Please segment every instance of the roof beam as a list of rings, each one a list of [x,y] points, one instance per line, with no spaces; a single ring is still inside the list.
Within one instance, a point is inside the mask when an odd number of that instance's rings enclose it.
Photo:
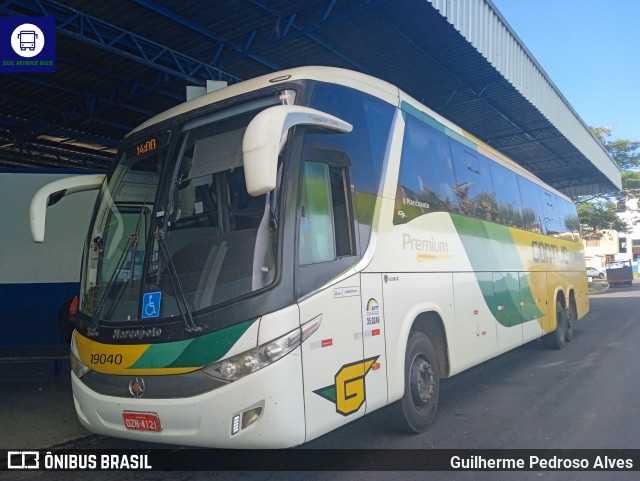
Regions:
[[[134,0],[136,3],[170,19],[174,22],[190,29],[220,44],[221,48],[227,46],[239,52],[247,50],[238,43],[231,41],[205,28],[193,21],[179,15],[175,12],[159,5],[149,0]],[[283,69],[280,65],[256,54],[248,54],[250,58],[266,66],[275,71]],[[218,49],[213,58],[219,58],[222,49]]]
[[[107,169],[112,161],[113,155],[103,155],[89,152],[85,150],[74,150],[67,148],[61,148],[48,144],[42,144],[24,143],[19,145],[16,144],[0,148],[0,163],[20,161],[20,162],[35,166],[68,167],[76,168]]]
[[[334,0],[328,2],[321,20],[313,22],[311,26],[305,27],[300,24],[300,14],[286,15],[266,5],[261,0],[250,0],[251,4],[271,15],[276,23],[273,30],[276,34],[276,39],[261,43],[253,43],[250,49],[245,50],[225,61],[227,67],[247,57],[258,54],[266,50],[286,44],[297,38],[306,37],[312,40],[362,72],[377,76],[371,69],[352,57],[318,36],[315,32],[322,29],[339,23],[345,20],[374,10],[376,6],[389,2],[391,0],[374,0],[369,2],[364,6],[359,6],[339,15],[331,15],[335,4]],[[284,30],[280,30],[280,23],[283,18],[289,19]]]
[[[17,141],[22,141],[35,138],[40,135],[55,131],[86,119],[121,129],[125,133],[131,130],[136,126],[120,122],[116,122],[100,118],[97,114],[114,107],[128,108],[149,117],[155,113],[144,109],[138,109],[131,105],[131,101],[143,95],[156,92],[165,81],[165,74],[161,72],[156,75],[155,81],[149,83],[145,83],[139,80],[134,80],[113,88],[103,96],[84,99],[70,106],[64,111],[50,111],[46,117],[31,125],[23,125],[21,129],[12,133],[12,137]],[[113,139],[104,145],[112,146],[118,143],[120,139]]]

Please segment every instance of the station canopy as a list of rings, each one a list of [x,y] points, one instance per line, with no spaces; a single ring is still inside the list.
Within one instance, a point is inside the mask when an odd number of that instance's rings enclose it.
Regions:
[[[107,169],[113,161],[119,141],[134,127],[155,114],[184,101],[186,85],[204,85],[207,79],[233,83],[279,70],[306,65],[327,65],[360,71],[388,81],[533,172],[544,181],[571,195],[613,191],[620,188],[620,173],[615,164],[489,0],[238,0],[177,2],[173,0],[64,0],[5,0],[0,6],[0,16],[54,17],[56,21],[56,73],[0,73],[0,168],[38,167],[76,169]]]

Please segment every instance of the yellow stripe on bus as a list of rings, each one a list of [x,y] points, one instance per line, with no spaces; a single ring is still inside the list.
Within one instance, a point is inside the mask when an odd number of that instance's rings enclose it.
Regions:
[[[178,374],[194,371],[194,367],[168,368],[157,368],[129,369],[142,355],[151,345],[147,344],[124,345],[120,344],[105,344],[94,341],[80,334],[76,331],[74,340],[80,361],[94,371],[106,374],[133,375],[155,375]]]

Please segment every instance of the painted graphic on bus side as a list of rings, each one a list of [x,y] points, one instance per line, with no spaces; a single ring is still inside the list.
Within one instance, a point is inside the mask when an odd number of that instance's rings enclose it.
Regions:
[[[359,410],[366,400],[365,377],[372,367],[374,363],[379,357],[379,355],[365,360],[343,365],[334,377],[335,383],[331,385],[312,391],[336,405],[336,412],[344,416],[347,416]]]

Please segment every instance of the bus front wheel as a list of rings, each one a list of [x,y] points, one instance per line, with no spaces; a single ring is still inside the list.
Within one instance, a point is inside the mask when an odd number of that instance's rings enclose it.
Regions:
[[[428,429],[435,417],[437,408],[439,393],[439,382],[440,378],[438,360],[435,349],[429,338],[424,333],[417,331],[411,331],[407,345],[405,360],[405,388],[403,397],[398,401],[390,406],[395,427],[402,431],[413,433],[421,433]]]

